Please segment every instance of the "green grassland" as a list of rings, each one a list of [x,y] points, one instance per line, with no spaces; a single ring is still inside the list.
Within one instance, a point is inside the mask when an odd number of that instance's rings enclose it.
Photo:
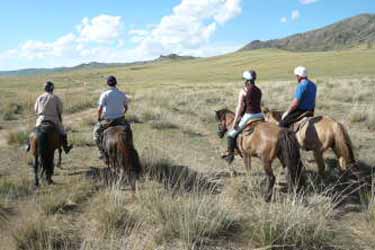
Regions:
[[[217,57],[174,62],[170,61],[126,67],[84,70],[28,77],[4,77],[0,79],[0,249],[82,249],[86,250],[119,249],[143,250],[154,249],[294,249],[340,249],[367,250],[375,248],[375,196],[371,188],[352,193],[339,189],[346,185],[340,179],[333,154],[327,153],[327,180],[323,181],[316,177],[317,168],[310,153],[303,152],[304,165],[309,172],[309,184],[303,196],[283,192],[280,187],[285,181],[280,164],[275,162],[274,167],[278,182],[273,202],[265,203],[263,199],[264,177],[262,166],[256,159],[251,174],[247,175],[239,158],[230,169],[219,157],[226,144],[216,136],[216,123],[214,119],[214,110],[225,107],[234,109],[239,89],[242,85],[241,71],[251,68],[257,70],[264,95],[264,105],[281,110],[287,107],[296,85],[292,72],[295,66],[302,64],[310,69],[311,77],[319,85],[318,114],[329,115],[343,123],[349,131],[357,158],[364,167],[375,166],[375,50],[358,49],[332,52],[296,53],[275,50],[261,50],[229,54]],[[97,153],[92,141],[92,129],[95,122],[95,106],[99,95],[105,88],[105,78],[111,74],[118,76],[120,88],[128,92],[131,97],[128,119],[136,121],[133,125],[135,143],[147,173],[140,183],[136,197],[132,197],[127,185],[107,185],[103,180],[104,164],[97,159]],[[66,113],[63,121],[69,129],[69,136],[75,145],[72,153],[63,157],[63,169],[56,169],[55,186],[43,186],[38,192],[33,189],[29,155],[25,155],[20,146],[33,125],[35,117],[32,113],[33,103],[47,78],[56,82],[56,93],[64,99]],[[231,168],[242,174],[231,177]]]

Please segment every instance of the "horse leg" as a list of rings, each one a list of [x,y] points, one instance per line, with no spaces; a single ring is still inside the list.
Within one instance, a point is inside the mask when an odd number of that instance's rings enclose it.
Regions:
[[[250,175],[251,167],[251,155],[245,153],[243,157],[244,162],[246,171],[247,171],[247,174]]]
[[[35,186],[38,187],[39,185],[39,175],[38,171],[39,163],[38,156],[37,154],[34,158],[33,163],[34,176],[35,182]]]
[[[132,193],[133,197],[134,195],[137,191],[136,175],[132,170],[128,175],[128,181],[131,187]]]
[[[272,167],[272,163],[270,161],[266,161],[265,163],[264,161],[264,168],[268,181],[268,185],[267,192],[265,197],[265,201],[268,202],[270,202],[272,198],[274,185],[276,179],[273,173]]]
[[[325,165],[322,152],[320,150],[316,150],[312,153],[314,153],[314,157],[316,162],[318,166],[318,172],[321,178],[324,178],[325,174]]]
[[[61,169],[62,161],[62,149],[60,146],[58,149],[58,160],[57,167]]]

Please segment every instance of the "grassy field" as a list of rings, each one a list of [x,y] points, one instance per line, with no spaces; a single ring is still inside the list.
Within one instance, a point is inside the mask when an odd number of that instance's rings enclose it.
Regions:
[[[85,250],[120,249],[142,250],[155,249],[322,249],[361,249],[366,250],[375,249],[375,197],[372,188],[354,192],[338,173],[334,156],[327,153],[327,179],[323,181],[316,177],[317,168],[310,153],[303,152],[304,163],[308,171],[309,184],[304,195],[283,193],[280,187],[285,182],[280,163],[274,162],[278,183],[272,203],[264,203],[263,196],[265,184],[262,167],[256,159],[250,176],[246,174],[241,161],[237,159],[232,167],[241,174],[232,178],[230,169],[219,157],[226,144],[217,138],[214,110],[225,107],[234,108],[238,91],[242,84],[240,77],[242,70],[253,68],[259,72],[259,85],[264,93],[264,105],[276,109],[286,109],[296,85],[292,72],[295,65],[303,64],[307,66],[319,87],[318,114],[327,114],[342,122],[349,131],[354,145],[356,155],[362,166],[375,166],[375,69],[375,50],[355,50],[320,53],[295,53],[272,50],[264,50],[231,54],[219,57],[176,62],[165,62],[128,67],[78,71],[44,76],[9,78],[0,78],[0,249],[81,249]],[[120,87],[132,96],[128,118],[138,122],[133,125],[136,146],[140,153],[143,166],[149,170],[142,180],[136,197],[131,196],[128,186],[116,184],[106,185],[102,178],[106,171],[103,163],[97,159],[97,152],[92,140],[92,130],[95,119],[95,105],[100,92],[105,89],[105,77],[111,74],[118,76]],[[20,147],[35,119],[32,113],[33,102],[47,79],[55,81],[58,94],[64,99],[66,112],[64,120],[75,147],[71,154],[63,157],[62,169],[56,169],[55,186],[45,186],[37,191],[33,189],[30,156],[25,154]]]

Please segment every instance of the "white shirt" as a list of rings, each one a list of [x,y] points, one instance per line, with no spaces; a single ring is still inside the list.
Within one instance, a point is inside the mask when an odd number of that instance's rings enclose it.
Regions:
[[[99,107],[103,107],[103,118],[106,119],[112,120],[124,116],[125,108],[125,107],[128,103],[129,99],[127,95],[126,94],[115,87],[111,87],[110,89],[102,93],[99,100]]]

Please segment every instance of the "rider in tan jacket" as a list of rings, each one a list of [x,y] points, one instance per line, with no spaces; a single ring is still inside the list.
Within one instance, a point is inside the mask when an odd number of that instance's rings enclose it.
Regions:
[[[38,127],[44,122],[50,122],[54,124],[58,129],[60,133],[62,141],[62,145],[66,154],[71,150],[73,146],[68,144],[67,135],[63,126],[62,121],[63,105],[61,99],[57,96],[53,94],[54,89],[54,85],[51,81],[47,81],[44,87],[45,93],[38,97],[34,106],[34,110],[38,117],[36,121],[36,127]]]

